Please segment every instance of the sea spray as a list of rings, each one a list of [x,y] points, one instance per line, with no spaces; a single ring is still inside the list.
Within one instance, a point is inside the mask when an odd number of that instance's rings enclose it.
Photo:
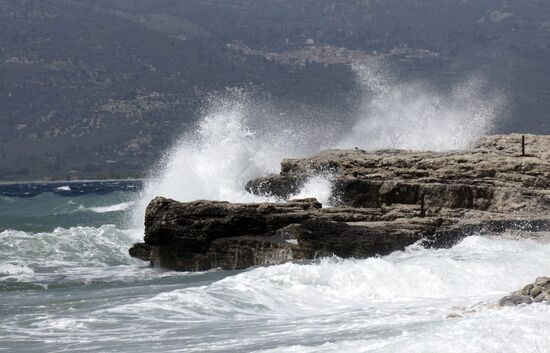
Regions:
[[[473,75],[462,81],[456,82],[448,92],[436,91],[433,86],[422,82],[400,82],[387,68],[384,62],[374,60],[367,63],[354,65],[353,69],[357,74],[360,89],[364,92],[362,96],[364,100],[353,127],[337,145],[342,148],[352,148],[356,146],[367,150],[392,148],[399,149],[443,151],[470,147],[480,137],[491,132],[506,108],[506,97],[501,91],[493,87],[479,75]]]
[[[290,199],[295,199],[316,198],[320,202],[326,207],[330,207],[334,201],[333,198],[333,180],[334,176],[329,173],[320,173],[315,175],[314,175],[307,180],[305,182],[297,194],[291,195]]]
[[[337,140],[339,129],[336,121],[330,125],[310,119],[299,119],[258,103],[254,100],[252,93],[237,89],[233,89],[221,94],[214,95],[208,100],[202,116],[194,130],[186,132],[164,156],[159,166],[155,167],[141,195],[136,211],[135,224],[139,224],[143,218],[143,212],[148,202],[154,197],[159,195],[182,201],[202,199],[246,202],[278,201],[274,198],[256,196],[246,192],[244,186],[249,179],[272,173],[278,173],[281,160],[288,157],[302,157],[327,147]]]
[[[141,224],[146,205],[154,196],[163,196],[182,201],[201,199],[247,202],[279,201],[275,198],[254,196],[245,191],[244,186],[248,180],[278,172],[282,158],[307,156],[327,148],[351,148],[374,149],[393,148],[423,150],[445,150],[466,148],[482,135],[489,133],[505,106],[505,98],[500,91],[493,89],[483,79],[474,77],[458,83],[448,92],[439,92],[425,83],[413,82],[401,83],[382,62],[375,60],[353,66],[363,98],[361,108],[353,121],[343,121],[343,116],[305,117],[300,114],[290,115],[282,109],[262,103],[248,91],[233,88],[222,94],[213,95],[208,99],[196,128],[183,134],[154,169],[135,208],[133,225]],[[330,202],[332,187],[330,179],[323,175],[313,177],[295,197],[316,197],[326,204]]]

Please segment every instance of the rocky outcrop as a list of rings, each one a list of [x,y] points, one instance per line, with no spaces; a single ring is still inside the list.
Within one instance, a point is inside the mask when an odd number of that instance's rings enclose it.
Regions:
[[[527,285],[522,289],[502,298],[499,303],[502,306],[513,306],[523,304],[527,304],[538,303],[543,302],[550,303],[550,277],[538,277],[534,283]]]
[[[159,197],[153,200],[147,208],[145,223],[146,228],[145,243],[137,244],[129,251],[133,256],[150,261],[155,266],[181,270],[202,270],[219,267],[226,269],[237,269],[251,266],[279,263],[289,260],[302,260],[334,255],[342,257],[364,257],[387,254],[396,250],[401,250],[425,236],[433,234],[440,221],[432,219],[420,219],[403,223],[380,221],[382,212],[371,209],[323,209],[315,199],[298,200],[285,203],[247,204],[234,204],[226,202],[202,201],[183,203]]]
[[[423,197],[429,213],[436,213],[443,208],[458,208],[497,212],[512,212],[516,211],[533,212],[550,210],[550,194],[547,189],[550,182],[550,136],[526,135],[526,154],[522,155],[522,135],[513,134],[483,137],[472,150],[444,152],[423,152],[388,150],[368,152],[361,150],[328,150],[309,158],[282,160],[281,174],[252,180],[246,186],[248,191],[261,195],[274,195],[284,199],[294,194],[312,175],[329,175],[333,182],[333,197],[332,204],[353,207],[378,207],[397,204],[419,205]]]
[[[309,158],[283,161],[280,175],[252,180],[246,186],[250,192],[288,199],[311,177],[321,174],[329,174],[333,187],[332,208],[325,208],[315,199],[296,200],[278,203],[236,204],[212,201],[178,202],[160,197],[153,200],[146,210],[144,243],[136,244],[130,251],[131,255],[149,261],[152,265],[179,270],[204,270],[212,268],[237,269],[258,265],[275,264],[290,260],[307,260],[323,256],[355,257],[360,258],[387,254],[417,242],[436,247],[450,246],[467,235],[500,233],[513,229],[516,236],[536,236],[538,232],[550,229],[550,193],[547,188],[550,177],[550,136],[527,136],[527,155],[521,155],[521,135],[487,136],[473,150],[450,152],[416,152],[392,150],[369,152],[358,150],[338,150],[326,151]]]

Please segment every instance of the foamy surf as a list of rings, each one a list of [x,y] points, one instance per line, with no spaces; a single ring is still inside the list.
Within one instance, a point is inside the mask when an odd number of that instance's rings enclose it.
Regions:
[[[217,315],[220,319],[229,314],[275,317],[317,314],[321,308],[325,313],[332,309],[361,307],[377,303],[386,303],[391,306],[413,301],[440,300],[459,300],[472,303],[493,298],[516,289],[529,280],[550,272],[550,244],[527,240],[518,241],[495,238],[469,237],[451,249],[432,250],[428,249],[417,249],[394,253],[388,256],[361,260],[328,258],[309,264],[288,263],[283,265],[259,268],[232,276],[208,286],[160,294],[148,302],[137,304],[145,311],[152,306],[157,313],[163,305],[167,315],[177,303],[180,310],[187,307],[190,312],[195,308],[204,313],[206,320]]]
[[[130,201],[128,202],[124,202],[112,205],[105,206],[91,207],[80,207],[79,206],[78,211],[89,211],[97,213],[103,213],[118,212],[125,211],[131,208],[135,203],[134,201]]]
[[[79,276],[87,276],[88,280],[105,275],[105,269],[115,266],[146,266],[141,261],[131,258],[128,253],[128,248],[142,237],[142,233],[135,230],[121,230],[112,225],[105,225],[98,228],[92,227],[73,227],[68,229],[58,228],[51,232],[34,233],[11,230],[7,230],[0,233],[0,280],[7,281],[46,283],[55,278],[79,278]]]
[[[25,302],[6,291],[3,300],[12,302],[19,314],[16,318],[0,317],[0,339],[4,344],[20,340],[16,351],[34,347],[30,337],[37,337],[44,342],[42,349],[70,350],[74,346],[80,349],[139,351],[153,347],[162,351],[248,352],[463,352],[465,348],[473,352],[525,352],[525,346],[536,352],[545,352],[549,342],[547,319],[550,312],[549,305],[499,308],[494,305],[502,295],[550,271],[550,244],[527,240],[510,240],[497,237],[468,237],[451,249],[433,250],[415,247],[383,257],[360,260],[346,260],[331,258],[301,264],[289,263],[277,266],[257,268],[235,274],[221,271],[184,276],[165,282],[160,281],[151,286],[142,286],[139,281],[122,283],[104,289],[94,286],[90,292],[77,291],[64,299],[46,300],[42,308],[24,309]],[[81,305],[74,306],[75,298],[85,299]],[[72,311],[58,309],[73,306]]]

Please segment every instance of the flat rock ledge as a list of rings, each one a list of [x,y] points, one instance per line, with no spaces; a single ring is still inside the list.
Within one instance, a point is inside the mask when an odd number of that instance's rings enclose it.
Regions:
[[[132,256],[151,261],[152,265],[179,270],[205,270],[213,268],[239,269],[257,265],[275,264],[290,260],[300,260],[335,255],[343,257],[364,257],[387,254],[418,241],[427,229],[435,229],[437,220],[421,219],[404,223],[396,222],[375,222],[379,216],[373,210],[361,209],[323,209],[315,199],[298,200],[285,203],[232,204],[227,202],[201,201],[183,203],[159,197],[153,200],[147,208],[145,222],[145,243],[137,244],[129,251]]]
[[[417,152],[394,150],[368,152],[360,150],[329,150],[309,158],[283,160],[280,174],[252,180],[246,186],[248,192],[280,198],[282,202],[241,204],[201,200],[184,203],[160,197],[153,199],[146,210],[144,242],[136,244],[129,250],[132,256],[148,261],[154,266],[183,271],[200,271],[214,268],[241,269],[252,266],[277,264],[292,260],[307,260],[334,255],[344,258],[363,258],[391,253],[416,243],[436,247],[449,247],[467,236],[505,234],[509,236],[548,239],[550,227],[550,136],[526,135],[526,153],[522,154],[521,135],[484,136],[471,150],[448,152]],[[313,176],[326,176],[332,183],[331,208],[325,208],[315,199],[292,200],[292,195]]]
[[[499,303],[502,306],[515,306],[523,304],[528,304],[546,302],[544,303],[550,304],[550,277],[538,277],[534,283],[526,285],[523,289],[517,291],[508,296],[502,298]]]

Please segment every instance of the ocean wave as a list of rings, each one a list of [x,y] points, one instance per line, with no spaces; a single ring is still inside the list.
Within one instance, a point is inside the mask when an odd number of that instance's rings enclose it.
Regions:
[[[65,186],[61,186],[54,189],[54,190],[59,191],[70,191],[72,190],[70,186],[66,185]]]
[[[0,233],[0,280],[33,281],[48,281],[52,278],[66,280],[70,280],[87,278],[91,279],[103,276],[116,276],[117,271],[124,272],[122,267],[127,266],[131,267],[144,266],[143,262],[130,257],[127,249],[135,242],[141,239],[142,235],[138,230],[121,230],[112,225],[105,225],[98,228],[92,227],[72,227],[68,229],[58,228],[52,232],[34,233],[12,230],[7,230]]]
[[[47,340],[47,350],[108,350],[141,351],[153,346],[165,351],[197,352],[427,352],[524,353],[526,347],[535,352],[544,352],[550,344],[548,321],[550,306],[537,304],[528,306],[500,308],[493,306],[500,296],[550,271],[550,245],[529,240],[510,240],[499,238],[469,237],[451,249],[437,250],[414,247],[384,257],[361,260],[324,259],[311,263],[291,263],[239,272],[218,271],[199,274],[183,274],[164,283],[154,282],[128,284],[122,287],[91,285],[80,289],[60,288],[45,295],[37,293],[33,306],[29,305],[29,295],[22,300],[16,284],[7,283],[6,302],[19,303],[11,310],[15,318],[0,319],[0,339],[15,344],[37,337]],[[150,332],[163,332],[155,336]],[[82,269],[72,268],[75,273]]]
[[[32,269],[24,265],[17,264],[11,263],[5,263],[0,265],[0,278],[4,277],[5,278],[13,278],[22,275],[31,275],[35,272]]]
[[[131,201],[127,201],[129,202],[124,202],[112,205],[107,206],[89,207],[85,207],[81,206],[76,210],[79,211],[90,211],[96,213],[104,213],[119,212],[127,210],[135,204],[135,202]]]
[[[208,319],[224,318],[228,315],[263,316],[285,316],[308,315],[322,308],[328,313],[332,309],[339,313],[344,308],[368,307],[377,303],[391,303],[395,305],[412,301],[425,302],[428,297],[431,302],[441,300],[448,302],[458,298],[496,298],[517,288],[539,276],[550,273],[550,244],[537,243],[533,240],[516,241],[497,238],[469,237],[451,249],[434,250],[413,248],[384,257],[360,260],[332,258],[323,259],[316,263],[308,264],[289,263],[281,265],[256,269],[232,276],[204,287],[192,288],[163,293],[145,302],[137,304],[141,310],[153,310],[157,313],[164,310],[167,317],[176,312],[185,312],[188,317]]]
[[[106,213],[124,211],[135,205],[135,195],[127,192],[116,191],[106,195],[87,194],[83,195],[63,196],[53,193],[49,193],[45,192],[32,198],[27,198],[0,196],[0,218],[2,215],[13,216],[25,216],[34,217],[39,216],[62,215],[70,214],[80,212]]]

